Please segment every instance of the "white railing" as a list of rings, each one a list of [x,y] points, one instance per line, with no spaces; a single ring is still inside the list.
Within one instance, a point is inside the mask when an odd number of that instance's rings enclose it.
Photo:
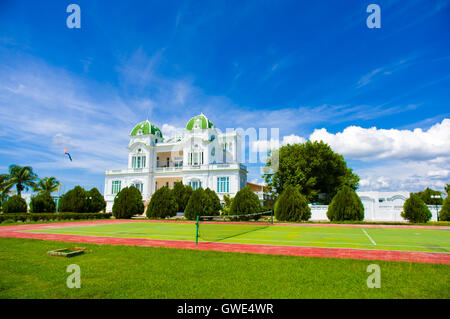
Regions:
[[[174,167],[159,167],[155,168],[155,172],[170,172],[179,171],[183,170],[183,167],[178,167],[172,166]]]
[[[124,174],[143,173],[150,173],[150,169],[148,168],[132,168],[130,169],[120,169],[106,170],[105,173],[107,175],[120,175]]]

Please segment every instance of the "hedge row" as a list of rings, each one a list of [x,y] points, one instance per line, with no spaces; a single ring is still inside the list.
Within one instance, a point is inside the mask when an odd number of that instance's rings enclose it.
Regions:
[[[69,220],[74,219],[72,220],[91,219],[107,219],[111,218],[112,214],[108,213],[65,213],[61,214],[49,213],[32,213],[26,214],[23,213],[19,214],[0,214],[0,222],[7,220],[20,221],[24,222],[25,221],[36,221],[65,220]]]

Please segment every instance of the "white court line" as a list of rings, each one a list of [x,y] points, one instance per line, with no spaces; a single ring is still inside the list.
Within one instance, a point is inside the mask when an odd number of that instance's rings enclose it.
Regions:
[[[367,230],[363,229],[362,230],[373,244],[376,245],[375,241],[372,239],[366,231]]]

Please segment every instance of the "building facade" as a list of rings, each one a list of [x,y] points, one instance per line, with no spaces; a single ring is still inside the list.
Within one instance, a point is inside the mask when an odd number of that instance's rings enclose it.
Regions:
[[[272,194],[269,190],[267,186],[259,184],[248,182],[247,181],[247,186],[257,195],[260,201],[261,205],[266,206],[273,206],[274,202],[274,197]]]
[[[121,189],[132,185],[140,190],[144,201],[148,202],[154,192],[164,186],[173,188],[175,181],[191,186],[194,190],[200,187],[209,188],[217,192],[222,201],[223,195],[228,194],[232,197],[242,188],[246,186],[247,180],[247,167],[240,162],[241,156],[241,136],[236,132],[221,133],[203,113],[189,120],[184,131],[169,139],[164,138],[160,129],[147,120],[136,125],[130,133],[130,140],[128,146],[128,167],[124,169],[106,170],[105,175],[105,185],[104,194],[107,205],[106,211],[110,212],[116,195]]]

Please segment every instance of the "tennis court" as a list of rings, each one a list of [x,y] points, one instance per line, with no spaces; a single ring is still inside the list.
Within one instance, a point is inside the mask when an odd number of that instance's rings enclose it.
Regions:
[[[225,243],[306,247],[339,248],[402,251],[450,253],[450,229],[444,229],[372,227],[354,227],[298,225],[291,225],[260,223],[203,222],[199,224],[198,233],[198,243],[200,247],[211,243]],[[185,241],[195,242],[196,236],[196,224],[192,223],[162,222],[126,222],[128,223],[98,224],[72,227],[68,226],[50,226],[46,229],[32,229],[23,231],[33,233],[128,238],[135,238],[170,241]]]

